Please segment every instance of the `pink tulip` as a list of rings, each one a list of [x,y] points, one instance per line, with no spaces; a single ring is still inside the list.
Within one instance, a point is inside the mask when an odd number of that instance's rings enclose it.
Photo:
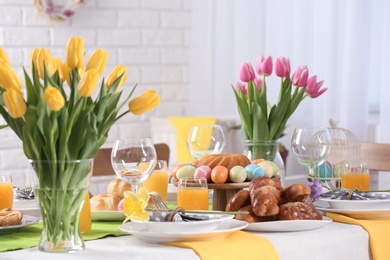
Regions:
[[[244,83],[240,81],[239,80],[236,84],[236,92],[239,93],[239,89],[241,89],[246,96],[247,94],[247,87],[246,83]]]
[[[327,89],[328,88],[321,89],[320,91],[321,86],[322,86],[324,81],[317,82],[317,76],[313,76],[309,78],[308,81],[305,92],[312,98],[315,98],[319,96],[324,93]]]
[[[262,80],[259,78],[255,78],[254,81],[255,84],[259,93],[261,92],[262,88]]]
[[[257,59],[256,64],[256,71],[259,75],[263,75],[268,76],[272,74],[272,68],[273,70],[272,57],[270,56],[265,57],[262,55]]]
[[[295,72],[294,73],[292,77],[292,84],[299,87],[303,87],[307,84],[308,78],[308,74],[309,72],[307,66],[299,66]]]
[[[241,81],[245,82],[249,82],[254,80],[255,76],[255,74],[252,65],[249,63],[241,63],[240,71],[240,75],[239,76]]]
[[[291,68],[290,65],[290,61],[288,58],[282,57],[280,57],[275,60],[275,72],[277,76],[282,77],[286,77],[290,75]]]

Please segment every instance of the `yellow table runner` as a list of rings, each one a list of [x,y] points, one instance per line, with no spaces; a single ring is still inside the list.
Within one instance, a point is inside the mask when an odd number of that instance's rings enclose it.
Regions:
[[[168,117],[168,120],[172,123],[176,130],[177,138],[176,136],[177,146],[177,158],[177,162],[190,162],[194,160],[189,151],[188,150],[186,141],[189,130],[192,125],[212,125],[216,123],[216,118],[206,117]]]
[[[229,235],[225,238],[221,240],[213,241],[180,242],[165,243],[168,245],[193,249],[199,256],[203,260],[212,260],[247,259],[249,260],[256,259],[277,260],[279,257],[272,243],[268,239],[243,231],[238,231]]]
[[[389,259],[390,255],[390,248],[389,244],[390,238],[390,219],[384,220],[376,220],[356,219],[340,214],[329,212],[325,214],[330,218],[331,218],[335,221],[348,224],[353,224],[362,226],[369,234],[370,245],[372,256],[374,260]]]

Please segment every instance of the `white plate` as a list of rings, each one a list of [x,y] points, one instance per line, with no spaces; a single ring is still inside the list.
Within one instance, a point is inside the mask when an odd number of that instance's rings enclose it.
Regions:
[[[250,231],[267,232],[288,232],[303,231],[321,228],[322,227],[332,222],[332,219],[325,217],[321,220],[288,220],[272,221],[264,222],[250,223],[244,230]]]
[[[390,209],[390,199],[365,200],[342,200],[323,198],[319,198],[320,203],[321,202],[327,202],[331,208],[336,209],[342,209],[347,210],[352,209],[356,210],[361,209],[367,210],[365,209],[375,210]]]
[[[332,212],[342,214],[353,218],[360,219],[369,219],[373,220],[374,219],[381,220],[386,219],[390,219],[390,209],[372,210],[374,209],[342,209],[324,208],[316,206],[317,210],[325,212]]]
[[[188,233],[161,232],[152,232],[148,230],[144,222],[139,223],[135,222],[129,222],[124,224],[119,227],[119,231],[132,234],[139,239],[149,243],[162,243],[183,241],[209,241],[222,239],[231,233],[245,228],[249,224],[246,222],[233,219],[230,219],[219,223],[215,231],[207,232],[201,232],[194,230]]]
[[[116,211],[105,210],[101,211],[91,211],[92,220],[95,221],[123,221],[125,218],[125,216],[123,212],[121,211]]]
[[[22,222],[22,224],[20,225],[8,226],[0,227],[0,235],[3,235],[12,233],[16,231],[17,229],[34,224],[38,222],[38,218],[34,217],[35,216],[23,215]]]
[[[184,222],[186,221],[174,222],[164,222],[150,221],[144,222],[148,230],[152,232],[178,233],[191,233],[195,231],[200,232],[210,232],[217,229],[218,225],[222,222],[234,218],[234,215],[218,214],[187,214],[185,215],[192,216],[200,216],[209,218],[208,220],[196,221]]]

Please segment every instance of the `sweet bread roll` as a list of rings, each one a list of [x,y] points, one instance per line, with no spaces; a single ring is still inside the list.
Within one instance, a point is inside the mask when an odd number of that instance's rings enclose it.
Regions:
[[[92,196],[90,199],[90,203],[91,205],[97,200],[101,198],[107,197],[110,195],[106,194],[99,194]]]
[[[237,211],[246,206],[251,204],[249,192],[248,190],[240,190],[231,198],[226,207],[226,211]]]
[[[277,217],[279,220],[319,220],[323,219],[321,214],[315,207],[312,203],[308,202],[291,202],[284,204],[280,205],[280,208],[279,213]]]
[[[91,210],[101,211],[102,210],[110,210],[117,211],[118,209],[118,205],[121,200],[121,198],[117,196],[110,196],[106,195],[108,196],[102,196],[99,198],[91,200]]]
[[[279,213],[279,208],[278,203],[279,205],[279,199],[272,194],[264,193],[266,194],[257,194],[252,200],[252,211],[258,216],[263,216],[261,217],[267,216],[271,216],[275,215]]]
[[[249,190],[251,194],[251,196],[253,196],[252,194],[257,188],[265,186],[272,186],[276,188],[281,194],[283,190],[280,179],[276,178],[272,178],[265,176],[261,176],[263,177],[257,177],[252,180],[249,185]]]
[[[274,216],[270,216],[262,217],[255,215],[252,210],[252,206],[251,205],[247,205],[239,210],[240,211],[247,211],[250,213],[248,214],[237,214],[235,217],[235,219],[245,221],[249,223],[261,222],[270,221],[274,220]]]
[[[292,202],[302,202],[306,201],[310,197],[311,191],[310,187],[304,184],[292,184],[283,190],[282,195],[282,199],[283,203]]]
[[[212,169],[217,166],[223,166],[227,168],[229,170],[235,166],[239,165],[240,166],[245,167],[251,163],[250,161],[245,155],[241,154],[210,154],[201,158],[197,164],[197,167],[204,165],[208,166]]]
[[[0,226],[8,226],[21,225],[22,223],[23,214],[20,211],[16,210],[12,210],[8,208],[7,208],[0,211]]]
[[[113,179],[109,184],[107,189],[108,193],[108,195],[112,196],[116,196],[122,198],[124,198],[124,192],[127,191],[132,191],[131,184],[130,184],[121,180],[122,179]]]

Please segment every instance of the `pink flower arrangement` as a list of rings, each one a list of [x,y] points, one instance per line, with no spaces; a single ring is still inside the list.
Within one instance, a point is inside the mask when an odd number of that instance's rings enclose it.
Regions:
[[[317,75],[309,76],[309,71],[307,66],[299,66],[290,78],[291,71],[290,60],[284,57],[275,58],[274,62],[271,56],[257,58],[255,71],[251,64],[246,62],[241,64],[239,78],[241,79],[237,83],[235,88],[233,87],[242,124],[242,132],[246,140],[258,141],[265,140],[278,140],[283,134],[287,122],[302,100],[307,97],[316,98],[323,94],[328,88],[321,88],[324,81],[317,81]],[[271,107],[267,100],[267,92],[266,77],[273,75],[272,74],[274,68],[276,74],[281,80],[281,84],[278,102]]]

